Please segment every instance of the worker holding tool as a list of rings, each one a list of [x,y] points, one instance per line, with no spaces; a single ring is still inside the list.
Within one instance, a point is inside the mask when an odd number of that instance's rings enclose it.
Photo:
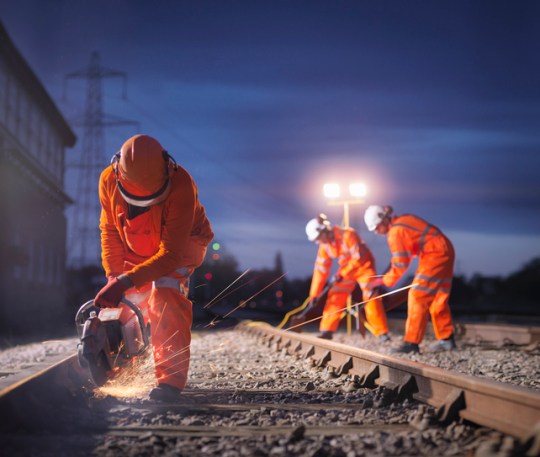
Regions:
[[[370,250],[355,230],[349,227],[343,228],[332,226],[326,215],[322,214],[311,220],[306,224],[306,233],[309,240],[317,243],[319,247],[314,269],[310,291],[310,307],[314,306],[318,296],[320,296],[330,275],[333,259],[338,259],[339,269],[330,281],[327,300],[323,310],[322,318],[320,324],[321,338],[331,339],[338,327],[342,312],[346,307],[346,301],[353,291],[357,282],[360,286],[365,300],[376,295],[377,291],[368,286],[369,279],[376,275],[375,260]],[[381,341],[389,341],[387,321],[382,301],[379,297],[367,302],[365,306],[366,320],[374,335],[378,336]]]
[[[423,339],[430,313],[436,337],[438,341],[430,346],[429,350],[451,350],[456,347],[453,335],[453,326],[449,303],[455,255],[452,243],[437,227],[416,216],[408,214],[394,216],[392,206],[371,205],[366,209],[364,217],[368,230],[381,235],[386,235],[391,253],[391,262],[389,270],[382,276],[371,281],[372,288],[381,285],[392,287],[406,271],[413,257],[418,256],[418,265],[412,285],[408,293],[408,310],[404,340],[401,346],[393,351],[403,353],[419,352],[419,344]]]
[[[94,304],[100,307],[117,307],[123,296],[138,297],[138,305],[146,311],[150,324],[157,385],[150,393],[150,398],[157,401],[175,401],[186,384],[189,366],[192,317],[192,303],[187,297],[191,273],[203,262],[207,246],[214,236],[204,208],[199,201],[196,184],[186,170],[177,164],[156,139],[146,135],[135,135],[127,140],[100,176],[99,195],[102,209],[100,219],[102,262],[108,282],[95,297]]]

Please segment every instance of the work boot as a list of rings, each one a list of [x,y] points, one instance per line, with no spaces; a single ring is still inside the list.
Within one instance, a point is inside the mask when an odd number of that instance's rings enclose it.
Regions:
[[[168,384],[160,383],[158,386],[152,389],[149,395],[149,398],[157,402],[175,402],[179,400],[181,394],[181,390]]]
[[[385,333],[378,336],[378,339],[380,343],[384,343],[389,342],[391,338],[390,337],[388,333]]]
[[[453,334],[450,337],[436,341],[436,342],[429,345],[428,348],[431,351],[435,352],[444,351],[448,351],[452,350],[456,348],[456,345]]]
[[[403,342],[400,346],[396,348],[393,348],[389,351],[392,353],[419,353],[419,345],[415,343],[405,342]]]
[[[331,331],[322,331],[318,336],[318,338],[330,340],[332,340],[333,336],[333,332]]]

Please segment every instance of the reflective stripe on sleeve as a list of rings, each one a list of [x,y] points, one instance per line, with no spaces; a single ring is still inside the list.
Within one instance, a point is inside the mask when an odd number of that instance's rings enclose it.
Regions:
[[[175,290],[184,295],[187,295],[189,284],[188,280],[181,282],[175,278],[164,276],[152,282],[152,288],[156,289],[157,288],[170,288]]]
[[[396,262],[392,261],[392,265],[396,267],[397,268],[407,268],[409,264],[407,263],[400,262]]]
[[[328,265],[332,262],[322,257],[318,256],[317,257],[315,261],[315,262],[324,265]]]
[[[322,273],[326,273],[330,270],[329,269],[325,267],[318,264],[316,264],[315,267],[316,270],[321,272]]]
[[[396,252],[392,253],[392,256],[395,257],[409,257],[413,254],[412,253],[411,251],[403,251],[401,252]]]
[[[152,285],[153,288],[172,288],[177,290],[180,291],[180,282],[176,279],[169,277],[162,277],[153,282]]]

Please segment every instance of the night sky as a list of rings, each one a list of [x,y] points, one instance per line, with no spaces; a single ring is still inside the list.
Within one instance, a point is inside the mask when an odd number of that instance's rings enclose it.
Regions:
[[[87,67],[93,50],[99,53],[103,66],[126,73],[128,98],[124,101],[119,80],[104,80],[104,112],[140,123],[142,132],[154,136],[194,177],[218,240],[239,262],[241,269],[272,267],[279,251],[289,278],[310,276],[317,247],[305,237],[304,224],[319,212],[325,212],[336,225],[341,222],[343,208],[329,205],[321,193],[324,181],[364,181],[370,189],[365,204],[351,207],[351,222],[375,253],[381,271],[390,259],[385,238],[367,232],[362,215],[367,203],[391,204],[397,213],[415,213],[440,227],[455,244],[457,274],[508,275],[540,254],[540,1],[476,1],[240,1],[0,0],[1,19],[12,39],[69,122],[84,110],[84,83],[68,85],[66,100],[62,100],[64,75]],[[106,129],[106,166],[110,157],[135,130],[127,126]],[[82,141],[82,130],[74,128],[80,144],[67,152],[68,162],[76,161]],[[71,177],[67,175],[67,192],[75,198]]]

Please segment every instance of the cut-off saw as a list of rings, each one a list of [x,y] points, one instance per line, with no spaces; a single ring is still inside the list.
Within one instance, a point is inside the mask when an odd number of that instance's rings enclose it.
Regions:
[[[76,327],[80,341],[78,345],[78,358],[80,366],[88,370],[92,380],[97,386],[101,386],[114,376],[115,372],[129,360],[146,352],[150,344],[149,337],[149,326],[145,325],[143,316],[139,308],[124,297],[117,308],[100,308],[94,305],[93,299],[85,303],[79,308],[75,318]]]

